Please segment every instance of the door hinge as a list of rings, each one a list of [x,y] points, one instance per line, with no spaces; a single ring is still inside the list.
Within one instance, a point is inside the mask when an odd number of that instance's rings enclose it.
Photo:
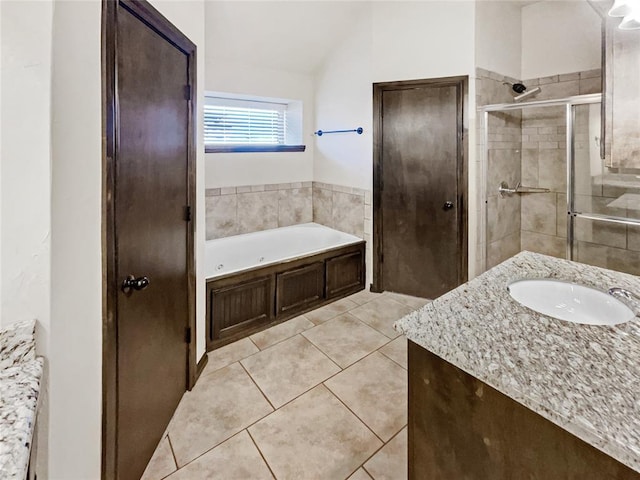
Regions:
[[[185,206],[184,209],[184,220],[188,222],[192,220],[191,206]]]
[[[187,343],[191,343],[191,329],[190,327],[186,327],[185,330],[185,342]]]
[[[191,100],[191,85],[186,85],[185,84],[184,89],[185,100]]]

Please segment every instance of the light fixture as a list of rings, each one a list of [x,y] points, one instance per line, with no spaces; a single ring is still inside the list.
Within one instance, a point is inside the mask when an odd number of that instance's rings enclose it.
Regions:
[[[631,13],[632,9],[630,0],[615,0],[614,4],[613,4],[608,13],[609,16],[616,17],[622,17],[626,16]]]
[[[622,30],[631,30],[640,29],[640,11],[637,10],[625,16],[621,22],[618,28]]]
[[[616,17],[623,17],[623,18],[618,28],[622,30],[631,30],[640,29],[640,0],[615,0],[614,4],[608,12],[609,16]]]

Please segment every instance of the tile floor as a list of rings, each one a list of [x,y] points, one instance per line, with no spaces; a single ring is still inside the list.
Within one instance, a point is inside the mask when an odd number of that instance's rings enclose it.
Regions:
[[[192,480],[209,479],[232,480],[275,479],[316,480],[359,480],[406,479],[407,419],[407,344],[392,327],[396,319],[425,304],[427,300],[390,293],[379,294],[363,291],[209,353],[209,362],[193,390],[185,394],[143,477],[144,480]]]

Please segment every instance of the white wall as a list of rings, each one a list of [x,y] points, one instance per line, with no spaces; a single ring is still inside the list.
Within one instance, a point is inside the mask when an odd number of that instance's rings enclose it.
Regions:
[[[354,25],[351,33],[333,52],[316,75],[315,114],[317,127],[324,129],[361,126],[366,130],[362,136],[351,134],[329,136],[316,139],[316,152],[314,160],[314,180],[372,190],[372,84],[378,82],[432,78],[463,75],[475,77],[475,3],[470,1],[449,2],[443,1],[424,2],[382,1],[361,4],[360,23]],[[474,277],[477,211],[475,144],[475,84],[470,80],[467,109],[469,128],[469,246],[470,277]]]
[[[53,17],[53,64],[51,89],[52,101],[51,135],[53,159],[51,190],[52,261],[51,266],[51,328],[49,345],[50,385],[49,407],[48,474],[51,479],[100,479],[101,432],[102,282],[102,184],[101,58],[100,54],[101,2],[94,0],[82,2],[56,2]],[[154,2],[161,11],[200,46],[204,44],[203,1],[169,2]],[[204,297],[204,277],[198,268],[198,317],[199,321],[198,352],[204,354]],[[204,243],[204,207],[197,205],[197,253],[201,259]],[[203,58],[199,56],[198,83],[201,89],[204,84]],[[197,169],[203,171],[202,141],[200,139]],[[197,185],[199,199],[204,199],[204,183],[201,177]],[[19,183],[33,181],[31,176],[13,180]]]
[[[373,2],[373,81],[378,82],[439,77],[471,74],[474,69],[475,3],[471,1],[445,1],[420,2],[402,1],[391,1]]]
[[[306,145],[306,152],[294,153],[214,153],[206,154],[206,188],[276,183],[312,181],[314,148],[313,143],[313,106],[314,92],[313,77],[307,74],[266,68],[212,57],[206,59],[206,90],[296,100],[303,100],[303,141]],[[221,40],[207,33],[207,42],[218,42]]]
[[[522,23],[522,3],[507,1],[484,1],[476,2],[476,66],[485,69],[518,79],[521,75]]]
[[[549,0],[522,7],[522,78],[527,79],[559,74],[595,69],[601,66],[600,54],[601,50],[601,20],[586,1],[554,1]]]
[[[1,37],[1,112],[0,151],[1,163],[0,228],[3,234],[0,252],[0,299],[0,326],[21,320],[38,319],[38,350],[45,356],[48,352],[48,336],[50,313],[50,260],[51,256],[50,221],[50,176],[51,172],[50,125],[51,36],[53,4],[48,2],[26,1],[0,2],[2,12]]]
[[[50,395],[49,474],[52,479],[98,478],[100,471],[101,412],[102,300],[102,246],[101,242],[102,182],[100,21],[101,5],[98,1],[78,2],[62,1],[55,4],[53,23],[52,122],[52,142],[53,160],[51,214],[52,230],[52,289],[50,355]]]
[[[360,21],[353,25],[353,31],[333,53],[316,76],[315,113],[317,127],[324,130],[364,128],[362,136],[353,133],[343,134],[323,135],[314,139],[315,149],[313,179],[320,182],[343,185],[369,190],[372,186],[372,33],[371,25],[372,14],[370,5],[363,4]]]
[[[365,133],[360,137],[353,135],[335,135],[316,139],[316,153],[314,161],[314,180],[367,189],[371,189],[372,167],[372,84],[378,82],[464,75],[474,75],[474,26],[475,22],[474,3],[469,1],[453,2],[439,1],[427,2],[386,1],[365,3],[361,7],[360,22],[353,26],[353,31],[335,50],[316,75],[315,116],[318,127],[322,129],[364,127]]]

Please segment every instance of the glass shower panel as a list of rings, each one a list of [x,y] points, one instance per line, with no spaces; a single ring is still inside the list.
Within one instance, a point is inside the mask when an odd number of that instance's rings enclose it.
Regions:
[[[521,203],[520,196],[515,194],[500,194],[498,189],[503,182],[506,187],[513,188],[521,181],[521,150],[522,140],[521,119],[522,115],[520,111],[489,112],[487,116],[487,128],[485,157],[486,165],[486,267],[491,268],[521,251],[520,223],[521,219]]]
[[[574,106],[574,152],[573,225],[573,259],[585,263],[634,274],[640,274],[640,226],[632,224],[636,221],[640,222],[640,170],[608,168],[600,157],[600,104]]]
[[[553,106],[549,107],[527,108],[522,111],[522,130],[523,134],[522,153],[521,208],[521,249],[563,258],[567,256],[567,227],[566,223],[567,199],[566,106]]]

